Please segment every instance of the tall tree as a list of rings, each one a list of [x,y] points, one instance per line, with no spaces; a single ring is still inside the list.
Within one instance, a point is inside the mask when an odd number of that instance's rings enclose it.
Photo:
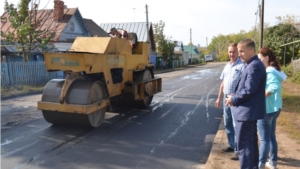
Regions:
[[[164,31],[165,24],[164,22],[160,20],[158,23],[154,23],[153,26],[154,34],[154,38],[157,48],[158,52],[162,51],[162,49],[163,45],[162,45],[165,38]]]
[[[165,24],[163,21],[159,21],[159,23],[155,23],[153,24],[154,34],[154,39],[156,43],[158,53],[161,54],[161,55],[165,60],[169,58],[169,57],[172,58],[174,51],[175,44],[174,41],[171,40],[172,37],[168,37],[165,35],[164,34],[164,30]]]
[[[295,23],[299,23],[299,16],[291,15],[287,15],[283,17],[276,17],[278,21],[278,24],[274,26],[269,26],[269,24],[265,23],[264,36],[264,47],[270,47],[275,53],[279,59],[283,64],[284,56],[284,48],[279,46],[284,44],[292,42],[300,39],[300,30],[295,27]],[[250,38],[255,40],[258,45],[258,28],[254,28],[247,32],[242,29],[239,33],[235,33],[227,35],[222,35],[214,36],[211,42],[208,47],[208,51],[216,51],[218,60],[228,60],[227,48],[228,44],[233,42],[237,43],[241,40],[246,38]],[[293,45],[288,45],[286,53],[285,63],[289,63],[292,57]],[[295,59],[300,58],[300,44],[296,42],[295,46],[294,55]],[[257,45],[257,51],[259,50],[259,46]]]
[[[49,28],[42,28],[43,24],[46,20],[39,13],[38,8],[41,0],[20,0],[20,1],[16,8],[13,3],[9,3],[5,0],[5,4],[4,9],[8,14],[8,18],[1,18],[6,19],[11,22],[11,27],[13,30],[6,33],[1,31],[1,40],[7,44],[16,45],[16,48],[21,52],[25,62],[27,62],[32,51],[45,51],[50,49],[47,46],[48,43],[54,40],[55,34],[54,26],[52,30]]]
[[[278,22],[278,24],[290,24],[295,25],[295,23],[299,23],[300,21],[300,16],[292,15],[288,15],[284,16],[277,16],[276,18]]]
[[[292,57],[293,45],[291,45],[287,46],[286,57],[285,59],[284,56],[284,47],[280,47],[281,45],[292,42],[298,40],[300,40],[300,32],[293,24],[287,23],[280,23],[280,24],[270,27],[266,28],[264,31],[264,46],[271,48],[275,53],[281,63],[290,63]],[[294,54],[297,58],[298,52],[299,54],[300,45],[298,42],[296,45],[295,43],[295,49]]]
[[[248,32],[242,30],[239,32],[226,35],[222,35],[222,34],[213,37],[211,42],[208,47],[208,50],[213,51],[215,51],[217,55],[217,59],[220,61],[228,61],[229,59],[227,52],[228,48],[228,45],[231,43],[237,43],[242,40],[246,38],[252,38],[253,40],[254,36],[254,28]],[[258,39],[259,38],[255,38],[256,42]],[[258,32],[257,34],[255,36],[258,36]]]

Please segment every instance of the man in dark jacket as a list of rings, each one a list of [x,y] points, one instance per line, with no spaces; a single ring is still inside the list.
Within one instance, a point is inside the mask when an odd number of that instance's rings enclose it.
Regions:
[[[250,39],[246,39],[239,42],[238,46],[238,50],[241,60],[246,63],[245,67],[237,85],[234,94],[226,99],[226,105],[230,106],[234,106],[233,115],[236,122],[236,131],[237,149],[239,157],[240,165],[241,169],[251,169],[258,168],[258,162],[259,152],[258,147],[257,124],[257,120],[264,118],[266,113],[265,98],[266,70],[262,62],[258,58],[255,51],[255,42]]]

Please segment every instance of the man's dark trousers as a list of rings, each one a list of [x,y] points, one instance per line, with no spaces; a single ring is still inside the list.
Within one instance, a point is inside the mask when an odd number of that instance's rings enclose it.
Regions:
[[[257,131],[257,120],[252,120],[254,121],[236,121],[236,127],[237,147],[241,169],[251,169],[258,168],[259,158],[258,140]]]

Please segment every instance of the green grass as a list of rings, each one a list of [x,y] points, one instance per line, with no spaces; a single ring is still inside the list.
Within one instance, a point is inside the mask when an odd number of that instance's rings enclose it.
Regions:
[[[295,72],[291,78],[292,82],[296,83],[300,85],[300,71],[297,71],[296,74]]]
[[[283,106],[282,111],[278,119],[278,120],[277,124],[283,127],[283,130],[286,132],[294,139],[300,144],[300,94],[300,85],[293,83],[289,80],[283,84],[283,94],[282,92]],[[293,88],[293,90],[290,89]]]
[[[298,113],[300,116],[300,96],[295,95],[292,93],[283,89],[282,97],[283,101],[283,109],[286,111]]]
[[[7,97],[20,95],[25,94],[29,94],[38,92],[42,92],[44,88],[45,85],[30,86],[28,85],[15,85],[17,86],[5,87],[6,88],[2,87],[1,88],[1,98],[3,98]]]

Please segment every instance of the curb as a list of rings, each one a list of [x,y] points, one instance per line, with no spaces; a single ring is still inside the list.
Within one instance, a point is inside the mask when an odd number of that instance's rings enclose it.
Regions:
[[[225,153],[221,151],[223,149],[228,146],[227,137],[225,130],[224,124],[224,120],[223,117],[219,127],[218,131],[214,139],[213,144],[211,149],[210,154],[208,158],[204,167],[206,169],[235,169],[240,168],[240,165],[239,160],[231,160],[230,157],[231,157],[233,153]]]
[[[218,131],[214,139],[213,144],[211,149],[210,154],[204,167],[206,169],[215,169],[219,168],[220,162],[221,159],[219,159],[217,154],[221,153],[221,151],[220,150],[225,147],[224,142],[223,140],[227,138],[226,137],[224,125],[224,119],[222,118],[219,126]]]

